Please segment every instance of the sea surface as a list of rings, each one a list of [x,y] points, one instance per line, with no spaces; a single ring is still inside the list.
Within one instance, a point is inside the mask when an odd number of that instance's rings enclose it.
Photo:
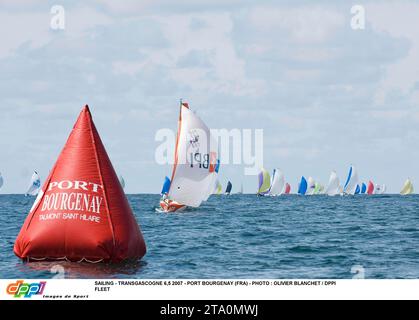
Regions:
[[[419,195],[404,196],[388,195],[331,197],[323,196],[301,196],[259,197],[249,195],[213,196],[199,208],[179,213],[167,214],[155,212],[160,196],[142,194],[128,196],[146,241],[148,252],[142,261],[118,264],[98,264],[59,262],[43,262],[23,263],[13,254],[13,244],[34,199],[20,195],[0,195],[0,278],[50,278],[63,276],[67,278],[129,278],[146,279],[215,278],[219,279],[240,278],[262,278],[267,279],[288,278],[328,278],[343,279],[355,277],[376,278],[419,278]]]

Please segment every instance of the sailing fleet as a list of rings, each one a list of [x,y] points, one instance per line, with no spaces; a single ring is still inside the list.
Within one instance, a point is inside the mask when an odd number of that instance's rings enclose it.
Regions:
[[[212,195],[222,195],[223,189],[218,177],[220,166],[218,143],[211,134],[210,130],[200,117],[190,109],[189,105],[181,100],[179,109],[178,128],[176,139],[175,151],[171,177],[165,176],[161,192],[160,209],[164,212],[173,212],[190,207],[198,207]],[[298,185],[296,194],[303,196],[322,195],[334,196],[338,195],[381,194],[386,193],[386,185],[376,184],[372,181],[360,182],[356,167],[351,164],[344,186],[340,181],[336,171],[332,171],[326,187],[312,177],[302,176]],[[268,196],[272,197],[291,194],[291,185],[286,180],[282,170],[275,168],[270,176],[269,170],[262,168],[258,175],[258,188],[256,194],[260,196]],[[41,187],[41,180],[38,172],[33,172],[25,196],[37,196]],[[414,194],[414,188],[411,180],[407,178],[400,192],[401,195]],[[232,181],[228,181],[224,195],[231,195],[233,186]],[[120,186],[125,189],[125,179],[119,175]],[[0,190],[5,182],[0,172]],[[243,184],[241,184],[238,194],[243,194]]]
[[[370,180],[367,185],[365,182],[360,183],[357,171],[355,167],[351,164],[345,184],[342,186],[335,170],[331,172],[327,186],[325,187],[320,183],[314,180],[311,176],[306,179],[303,175],[298,185],[297,195],[320,195],[322,194],[330,196],[343,195],[349,195],[366,194],[370,195],[375,194],[384,194],[386,190],[386,185],[375,184]],[[259,174],[259,188],[257,194],[260,196],[272,196],[284,194],[289,194],[290,186],[288,183],[284,183],[285,179],[283,174],[280,170],[274,169],[272,178],[270,177],[268,172],[266,169],[262,169]],[[400,193],[404,195],[413,193],[413,186],[410,180],[407,179]],[[278,188],[283,191],[277,192]],[[276,174],[278,178],[274,178]]]

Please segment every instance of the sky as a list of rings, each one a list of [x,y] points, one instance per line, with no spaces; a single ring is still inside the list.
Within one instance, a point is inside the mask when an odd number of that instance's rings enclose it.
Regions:
[[[344,183],[350,164],[356,165],[361,180],[387,184],[389,192],[398,192],[407,176],[419,183],[419,31],[419,3],[414,1],[249,1],[171,1],[167,0],[85,1],[1,0],[0,6],[0,169],[5,183],[0,193],[24,193],[34,169],[45,179],[56,160],[82,107],[86,104],[90,106],[94,120],[116,171],[125,177],[127,193],[159,193],[165,175],[171,174],[171,165],[157,165],[154,154],[160,142],[154,140],[156,132],[161,128],[177,129],[178,99],[183,98],[211,128],[264,129],[263,159],[265,169],[280,168],[295,192],[301,174],[326,184],[333,169]],[[229,179],[233,184],[233,193],[243,182],[245,192],[254,193],[257,189],[257,176],[244,176],[244,165],[231,165],[221,167],[220,180],[224,187]],[[365,29],[351,29],[351,6],[359,4],[365,8]],[[51,29],[51,7],[61,5],[65,11],[65,29]]]

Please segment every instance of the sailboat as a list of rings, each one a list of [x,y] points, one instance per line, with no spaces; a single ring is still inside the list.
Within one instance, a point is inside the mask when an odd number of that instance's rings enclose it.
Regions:
[[[166,176],[164,181],[162,189],[160,194],[161,196],[166,195],[167,195],[168,192],[170,187],[171,182],[169,177]]]
[[[314,188],[313,195],[317,195],[322,194],[324,190],[324,186],[321,184],[317,182],[315,182],[315,186]]]
[[[25,194],[26,196],[30,195],[33,196],[37,196],[39,191],[41,187],[41,181],[39,175],[35,170],[32,176],[29,185],[29,186]]]
[[[125,181],[122,175],[119,175],[119,179],[122,189],[125,189]]]
[[[298,194],[303,195],[305,195],[307,190],[307,181],[303,175],[299,184],[298,190]]]
[[[371,180],[370,182],[369,180],[367,188],[367,193],[368,195],[372,195],[374,192],[374,184]]]
[[[269,195],[273,196],[277,196],[282,194],[284,187],[285,183],[285,179],[284,175],[282,171],[278,169],[274,169],[273,172],[271,180],[271,186],[269,191]]]
[[[367,185],[364,183],[362,183],[361,188],[361,192],[359,193],[364,194],[365,194],[367,189]]]
[[[358,183],[355,190],[355,194],[360,194],[361,190],[361,189]]]
[[[258,176],[258,180],[259,184],[257,195],[261,196],[268,195],[271,185],[271,180],[269,172],[266,169],[262,168],[261,171]]]
[[[222,193],[222,187],[221,183],[217,180],[216,181],[215,186],[213,194],[217,195],[221,195]]]
[[[313,195],[315,190],[315,180],[311,177],[309,177],[307,181],[307,188],[306,195]]]
[[[336,172],[334,171],[332,171],[330,175],[328,184],[324,193],[330,196],[334,196],[339,194],[341,193],[340,190],[339,186],[340,182]]]
[[[195,113],[191,111],[188,104],[180,101],[180,107],[178,123],[178,130],[175,148],[174,162],[171,179],[171,183],[166,198],[160,201],[160,205],[164,212],[172,212],[183,209],[187,206],[194,207],[199,207],[203,201],[206,201],[213,191],[215,181],[219,170],[220,164],[218,156],[218,145],[207,126]]]
[[[2,176],[0,171],[0,190],[2,188],[4,181],[3,177]]]
[[[285,186],[284,190],[284,194],[290,194],[291,188],[290,184],[288,183],[286,183]]]
[[[357,186],[358,186],[358,175],[356,169],[353,165],[351,165],[346,182],[343,189],[344,194],[353,195],[355,194]]]
[[[412,183],[410,179],[408,178],[405,182],[403,186],[401,191],[400,192],[401,195],[404,195],[413,194],[414,190],[413,184]]]
[[[231,193],[232,187],[232,183],[229,181],[228,180],[227,186],[225,192],[226,195],[230,195]]]
[[[382,185],[376,184],[374,190],[374,194],[384,194],[386,187],[386,185],[384,184]]]

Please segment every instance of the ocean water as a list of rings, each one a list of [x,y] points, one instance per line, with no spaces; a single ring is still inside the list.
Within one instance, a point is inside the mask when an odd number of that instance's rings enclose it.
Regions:
[[[0,195],[0,278],[49,278],[61,276],[55,272],[62,269],[66,278],[216,278],[333,278],[337,279],[361,276],[368,278],[419,278],[419,195],[406,196],[386,195],[343,197],[311,196],[304,197],[292,195],[273,198],[250,195],[214,196],[199,208],[173,214],[156,213],[159,195],[128,195],[128,197],[146,240],[148,252],[142,261],[118,264],[99,264],[56,262],[23,263],[13,253],[13,244],[34,199],[18,195]]]

